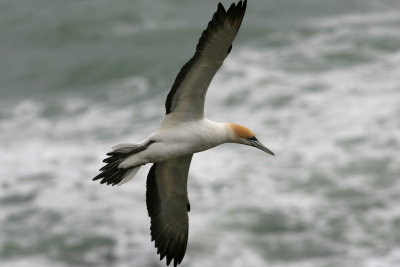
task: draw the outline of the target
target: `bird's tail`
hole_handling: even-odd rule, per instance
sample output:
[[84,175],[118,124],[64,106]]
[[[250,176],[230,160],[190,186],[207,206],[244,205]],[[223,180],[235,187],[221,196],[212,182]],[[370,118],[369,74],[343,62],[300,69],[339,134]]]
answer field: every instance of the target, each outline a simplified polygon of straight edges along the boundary
[[114,186],[115,185],[121,185],[125,183],[131,179],[138,171],[142,165],[134,166],[127,168],[119,168],[120,163],[130,156],[143,150],[147,148],[148,146],[128,144],[122,144],[117,146],[113,147],[113,151],[107,153],[107,158],[102,161],[107,164],[98,171],[102,172],[92,179],[93,181],[101,179],[100,183]]

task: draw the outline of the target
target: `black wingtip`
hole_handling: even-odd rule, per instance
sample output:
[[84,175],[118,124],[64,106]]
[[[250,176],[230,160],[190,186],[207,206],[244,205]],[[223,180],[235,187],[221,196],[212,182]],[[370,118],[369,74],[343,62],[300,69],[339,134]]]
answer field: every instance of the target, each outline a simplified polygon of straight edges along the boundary
[[219,2],[217,8],[217,12],[222,12],[226,13],[226,11],[224,7],[221,2]]
[[172,257],[168,257],[167,255],[167,265],[168,267],[171,262],[172,260]]
[[[236,7],[235,3],[232,3],[227,12],[229,13],[230,12]],[[240,1],[238,4],[238,7],[241,3]]]
[[240,2],[242,9],[244,9],[245,10],[247,6],[247,0],[242,1],[244,2],[240,1]]
[[246,10],[247,5],[247,1],[239,1],[235,6],[234,2],[230,7],[227,12],[228,13],[233,12],[231,13],[236,13],[236,15],[241,16],[243,16]]

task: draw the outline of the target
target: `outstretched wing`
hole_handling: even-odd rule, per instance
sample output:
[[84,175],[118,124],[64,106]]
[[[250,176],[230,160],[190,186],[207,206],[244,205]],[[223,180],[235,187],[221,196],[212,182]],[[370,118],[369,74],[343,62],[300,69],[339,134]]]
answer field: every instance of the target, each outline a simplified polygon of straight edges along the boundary
[[188,216],[187,212],[191,209],[187,195],[187,180],[192,154],[177,158],[158,163],[154,163],[149,172],[147,179],[146,204],[147,204],[148,214],[151,219],[151,235],[156,247],[161,260],[166,256],[167,260],[167,266],[174,258],[174,266],[177,266],[182,260],[185,255],[188,237]]
[[222,65],[224,60],[228,55],[232,47],[232,43],[236,36],[242,21],[246,8],[246,0],[230,5],[230,7],[227,12],[221,3],[218,4],[218,9],[209,23],[207,28],[202,34],[197,45],[195,54],[181,69],[166,99],[166,114],[177,112],[183,112],[186,114],[190,113],[190,118],[202,118],[204,114],[204,106],[205,96],[209,85],[215,74]]

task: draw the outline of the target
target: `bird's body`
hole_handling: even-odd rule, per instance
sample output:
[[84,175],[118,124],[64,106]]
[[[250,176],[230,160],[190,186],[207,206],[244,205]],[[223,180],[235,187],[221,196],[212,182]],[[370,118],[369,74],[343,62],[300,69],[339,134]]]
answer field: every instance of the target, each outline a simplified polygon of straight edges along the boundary
[[206,92],[212,79],[231,50],[233,41],[240,27],[246,8],[246,0],[231,5],[227,12],[220,3],[218,9],[202,35],[196,48],[196,53],[181,69],[166,99],[166,113],[161,122],[158,130],[137,144],[122,144],[115,146],[104,161],[106,165],[100,169],[101,173],[92,180],[101,179],[101,183],[105,183],[113,185],[125,183],[133,177],[142,165],[153,163],[147,178],[146,202],[151,222],[151,235],[161,259],[166,257],[168,266],[173,259],[175,267],[181,262],[186,250],[188,235],[188,212],[190,208],[189,200],[187,194],[187,180],[190,163],[194,153],[204,151],[224,143],[229,142],[253,146],[273,155],[273,153],[256,139],[254,133],[247,128],[237,124],[225,122],[220,123],[214,122],[204,117],[204,104]]
[[182,156],[191,153],[197,153],[209,149],[226,142],[230,142],[229,125],[222,123],[216,123],[210,120],[203,118],[203,119],[186,122],[177,123],[170,126],[164,126],[160,128],[154,133],[139,143],[143,144],[153,140],[155,142],[145,150],[131,156],[121,163],[119,167],[127,168],[145,164],[148,163],[154,163]]

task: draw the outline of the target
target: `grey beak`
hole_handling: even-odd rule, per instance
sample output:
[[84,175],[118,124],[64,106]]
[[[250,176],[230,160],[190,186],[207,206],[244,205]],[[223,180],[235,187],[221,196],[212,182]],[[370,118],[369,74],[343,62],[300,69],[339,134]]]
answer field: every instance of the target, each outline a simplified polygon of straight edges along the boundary
[[257,148],[265,152],[274,156],[275,154],[269,149],[262,144],[255,138],[250,138],[252,139],[247,139],[250,141],[251,145],[252,146]]

